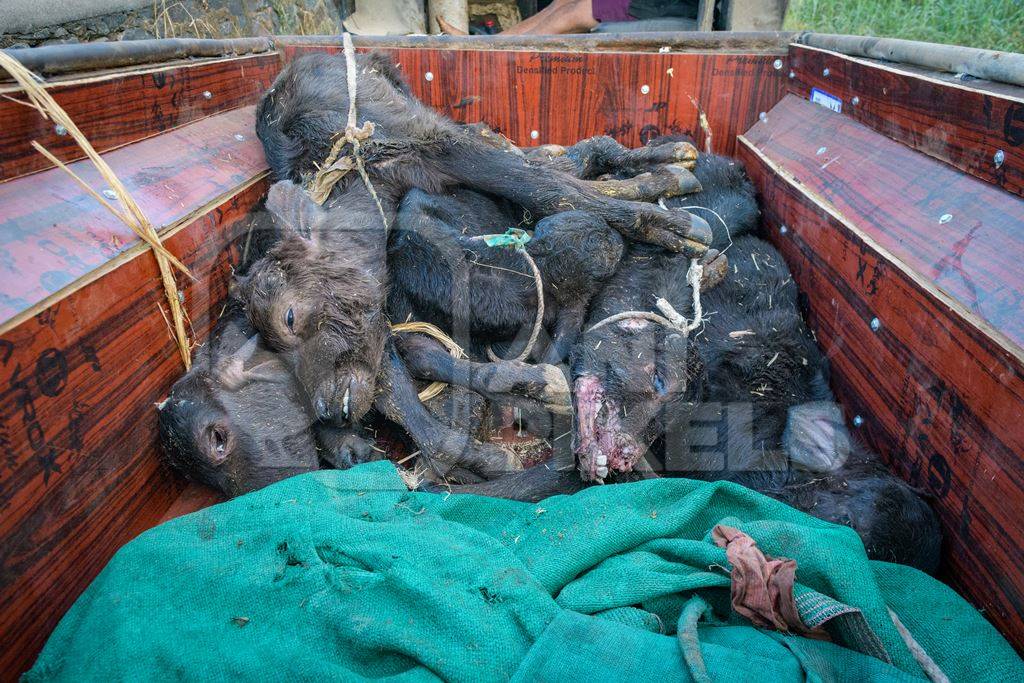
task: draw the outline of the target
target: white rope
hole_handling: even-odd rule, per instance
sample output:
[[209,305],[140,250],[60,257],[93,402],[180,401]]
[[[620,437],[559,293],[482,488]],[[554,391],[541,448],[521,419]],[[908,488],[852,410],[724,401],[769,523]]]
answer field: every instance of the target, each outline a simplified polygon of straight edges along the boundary
[[381,217],[386,233],[389,229],[388,221],[380,200],[366,171],[360,152],[360,139],[365,139],[372,135],[374,124],[369,121],[365,122],[363,128],[357,128],[357,112],[356,108],[357,88],[357,76],[354,46],[350,34],[346,31],[343,35],[343,48],[346,61],[348,87],[350,102],[348,121],[345,134],[345,138],[351,142],[356,167],[367,189],[375,202]]
[[950,683],[950,680],[909,631],[891,608],[887,607],[890,617],[898,632],[922,670],[933,683]]
[[[375,125],[372,121],[366,120],[362,127],[357,126],[357,68],[354,48],[350,34],[346,32],[343,36],[343,49],[346,63],[348,95],[350,100],[347,124],[343,135],[336,140],[327,158],[309,183],[308,192],[314,201],[322,205],[326,200],[336,183],[354,167],[358,172],[375,203],[382,220],[386,232],[390,229],[385,211],[365,168],[360,151],[360,143],[372,136],[375,130]],[[352,146],[352,154],[338,158],[345,145]]]
[[687,280],[692,292],[692,302],[694,317],[689,323],[682,314],[678,313],[668,300],[660,297],[656,299],[655,306],[662,315],[649,311],[628,311],[608,316],[589,328],[587,333],[609,324],[628,319],[642,319],[652,321],[687,335],[703,323],[703,315],[700,294],[700,282],[703,275],[703,267],[697,259],[691,259],[687,275]]
[[350,98],[350,102],[346,132],[357,127],[357,111],[356,107],[357,77],[354,48],[350,34],[346,31],[343,35],[343,50],[346,61],[347,75],[347,85]]

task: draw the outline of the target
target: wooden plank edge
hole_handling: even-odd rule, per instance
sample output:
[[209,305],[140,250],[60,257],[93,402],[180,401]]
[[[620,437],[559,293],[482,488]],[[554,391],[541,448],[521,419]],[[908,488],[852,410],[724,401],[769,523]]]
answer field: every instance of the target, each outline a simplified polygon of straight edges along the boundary
[[[139,240],[135,245],[122,252],[102,265],[77,279],[51,295],[0,324],[0,335],[5,334],[87,285],[91,283],[142,253],[151,249],[148,245]],[[246,181],[220,194],[196,208],[178,220],[157,230],[162,243],[173,236],[184,227],[228,201],[233,197],[269,176],[269,169],[252,177]]]
[[886,63],[858,57],[798,43],[791,43],[790,49],[802,49],[816,52],[871,68],[875,68],[893,73],[902,77],[913,78],[936,85],[958,89],[976,94],[988,96],[1015,102],[1024,103],[1024,96],[1016,97],[1008,94],[998,93],[973,87],[965,83],[957,83],[932,77],[919,73],[900,68]]
[[806,196],[823,211],[840,223],[867,246],[909,278],[914,284],[948,308],[968,324],[977,329],[1006,353],[1013,357],[1018,363],[1024,365],[1024,350],[1012,340],[985,320],[970,311],[958,300],[937,287],[934,282],[908,266],[904,261],[882,246],[873,238],[858,227],[829,202],[798,181],[794,176],[767,156],[753,143],[743,135],[739,135],[736,139],[770,169],[787,183]]
[[[47,82],[43,84],[45,88],[53,87],[74,86],[105,81],[124,76],[137,76],[166,71],[187,66],[206,66],[211,64],[260,58],[276,57],[279,67],[283,58],[282,52],[263,53],[220,59],[205,60],[199,63],[185,62],[155,68],[127,71],[71,81]],[[156,130],[112,146],[105,146],[98,152],[105,154],[135,143],[150,139],[156,136],[238,109],[253,105],[249,104],[240,104],[221,108],[214,112],[176,123],[161,130]],[[52,164],[34,170],[7,177],[0,177],[0,184],[56,168]],[[0,95],[23,92],[23,89],[17,86],[6,89],[0,84]],[[69,164],[86,158],[85,153],[61,160]]]
[[[280,51],[200,60],[181,60],[152,67],[130,68],[114,71],[109,71],[98,74],[64,80],[56,79],[46,79],[40,84],[46,89],[89,84],[125,77],[145,75],[167,71],[184,67],[202,67],[225,62],[238,62],[276,56],[280,59]],[[13,82],[8,84],[0,83],[0,94],[23,93],[23,88]]]

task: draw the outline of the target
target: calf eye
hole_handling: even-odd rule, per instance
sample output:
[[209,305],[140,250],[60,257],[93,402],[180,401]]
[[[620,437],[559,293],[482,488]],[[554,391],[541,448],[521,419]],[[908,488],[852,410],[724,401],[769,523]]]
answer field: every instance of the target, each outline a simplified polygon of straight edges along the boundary
[[287,309],[285,316],[285,321],[286,325],[291,332],[294,333],[294,313],[291,307]]

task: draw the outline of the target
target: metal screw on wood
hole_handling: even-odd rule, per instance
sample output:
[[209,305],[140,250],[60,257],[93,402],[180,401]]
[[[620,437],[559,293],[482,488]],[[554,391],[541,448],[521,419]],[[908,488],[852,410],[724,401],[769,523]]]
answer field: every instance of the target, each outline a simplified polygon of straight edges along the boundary
[[869,325],[872,331],[876,332],[880,329],[881,325],[880,321],[877,317],[873,317],[870,322]]
[[539,138],[539,132],[536,130],[532,130],[530,134],[531,139],[535,140]]
[[102,191],[103,196],[111,200],[115,200],[119,197],[114,190],[108,188]]
[[773,67],[775,70],[779,70],[783,67],[783,63],[781,59],[775,59],[773,63]]
[[55,126],[55,133],[59,136],[63,136],[67,134],[67,129],[62,125],[59,124]]
[[779,230],[780,234],[784,235],[788,233],[788,228],[785,224],[781,225]]
[[953,218],[952,214],[947,213],[940,216],[939,221],[940,224],[945,224],[951,221]]
[[767,117],[767,116],[766,112],[760,112],[759,115],[759,120],[764,121],[766,121]]
[[861,427],[864,423],[864,419],[861,415],[856,415],[853,419],[853,425],[856,427]]
[[855,106],[859,105],[860,101],[860,100],[858,96],[854,96],[851,101],[853,106]]
[[1005,152],[1002,150],[997,150],[994,155],[993,159],[996,169],[1000,168],[1003,164],[1005,160]]
[[830,69],[826,67],[826,68],[823,69],[823,76],[828,77],[830,74]]
[[641,93],[645,95],[649,93],[650,89],[649,85],[645,84],[643,85],[642,85],[640,89]]
[[794,79],[795,77],[795,72],[791,70],[788,75],[789,79]]
[[424,74],[424,76],[425,80],[429,82],[433,80],[435,75],[431,72],[429,71]]
[[203,92],[203,97],[208,100],[212,99],[213,95],[212,92],[207,90]]
[[243,141],[245,140],[245,136],[243,134],[237,133],[234,136],[235,139],[239,141]]

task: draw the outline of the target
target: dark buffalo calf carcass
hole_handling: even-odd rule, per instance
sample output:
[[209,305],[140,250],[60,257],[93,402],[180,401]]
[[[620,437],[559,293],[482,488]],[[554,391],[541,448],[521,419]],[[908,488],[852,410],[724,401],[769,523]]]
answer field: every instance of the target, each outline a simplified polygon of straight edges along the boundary
[[[665,436],[667,470],[705,479],[729,479],[767,494],[823,519],[852,527],[859,533],[871,558],[910,564],[926,571],[936,571],[941,533],[933,511],[914,489],[888,471],[878,457],[851,438],[828,384],[828,364],[799,312],[796,285],[780,253],[765,241],[749,235],[736,238],[729,252],[730,275],[703,299],[708,322],[696,341],[706,372],[701,407],[682,416]],[[716,443],[693,444],[691,429],[698,420],[705,435],[708,423],[717,425]]]
[[[489,234],[500,234],[519,220],[510,209],[481,194],[462,188],[443,195],[432,195],[412,189],[402,201],[389,245],[389,265],[392,277],[393,297],[407,302],[415,318],[437,324],[465,344],[487,344],[529,336],[539,311],[534,276],[523,255],[506,247],[489,247],[480,237]],[[623,239],[600,218],[582,211],[566,211],[539,220],[525,249],[535,262],[543,283],[544,319],[546,332],[535,347],[534,357],[549,363],[562,362],[578,335],[591,297],[615,271],[623,250]]]
[[[313,325],[298,320],[305,310],[296,301],[305,296],[324,298],[354,289],[349,279],[360,274],[335,273],[320,262],[359,259],[370,265],[355,268],[382,287],[386,280],[383,269],[386,234],[381,218],[393,223],[397,202],[413,187],[435,192],[457,183],[511,200],[539,217],[574,209],[591,212],[625,235],[691,254],[701,254],[712,237],[707,223],[684,212],[669,212],[651,204],[622,200],[602,194],[584,181],[546,166],[531,166],[521,156],[502,149],[421,104],[410,95],[393,63],[383,56],[374,54],[357,58],[357,106],[360,124],[373,121],[375,133],[360,146],[377,198],[372,197],[356,172],[342,177],[326,202],[330,218],[311,231],[319,247],[312,252],[289,239],[267,257],[272,263],[254,267],[247,302],[254,322],[271,347],[289,352],[288,359],[322,417],[343,421],[357,419],[370,406],[368,383],[381,364],[383,349],[376,324],[349,330],[360,318],[374,324],[381,316],[384,296],[359,295],[364,310],[332,312],[326,305],[320,307]],[[345,131],[349,102],[345,57],[316,54],[301,56],[286,67],[258,105],[257,130],[275,178],[307,183],[328,157],[339,135]]]
[[[693,292],[688,282],[689,258],[652,247],[635,244],[623,259],[619,269],[593,301],[584,333],[572,350],[570,360],[575,419],[574,448],[584,480],[603,480],[611,473],[630,473],[640,462],[652,441],[664,431],[663,415],[693,404],[700,394],[699,381],[703,375],[700,357],[686,331],[643,315],[658,313],[657,302],[663,299],[684,316],[689,310]],[[723,258],[713,251],[705,256],[706,277],[701,287],[711,286],[722,274]],[[630,312],[630,317],[608,321]]]
[[231,302],[215,327],[208,343],[196,353],[192,369],[175,383],[167,399],[158,405],[161,443],[169,464],[187,477],[233,496],[257,489],[292,475],[319,469],[321,459],[335,467],[345,468],[373,457],[372,445],[353,430],[317,423],[308,410],[304,396],[288,368],[273,353],[262,346],[237,303]]
[[[382,227],[371,227],[352,217],[349,203],[342,202],[323,208],[317,206],[299,186],[285,180],[272,186],[265,206],[279,224],[283,239],[236,281],[236,290],[245,302],[247,315],[267,343],[294,372],[307,395],[316,419],[341,427],[356,425],[372,405],[409,434],[424,456],[440,474],[453,468],[493,477],[509,470],[508,454],[497,445],[479,442],[439,422],[416,398],[417,388],[403,358],[391,342],[385,307],[386,254]],[[345,249],[330,243],[346,235]],[[458,382],[458,373],[442,379]],[[386,362],[380,365],[382,349]]]

